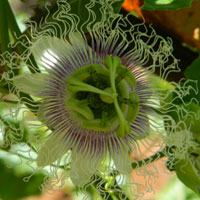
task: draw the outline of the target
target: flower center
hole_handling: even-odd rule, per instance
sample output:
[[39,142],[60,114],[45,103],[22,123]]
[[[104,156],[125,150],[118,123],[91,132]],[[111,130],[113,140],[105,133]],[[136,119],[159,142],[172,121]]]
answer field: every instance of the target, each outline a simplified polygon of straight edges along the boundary
[[135,120],[138,114],[139,110],[139,99],[137,94],[131,90],[136,86],[136,80],[134,76],[130,70],[122,64],[120,59],[116,56],[112,57],[109,54],[104,61],[104,65],[98,64],[92,64],[84,66],[73,72],[71,76],[67,78],[67,94],[66,105],[68,109],[70,114],[73,116],[74,120],[81,124],[85,128],[90,130],[107,131],[111,130],[115,130],[118,136],[123,137],[131,132],[130,124]]

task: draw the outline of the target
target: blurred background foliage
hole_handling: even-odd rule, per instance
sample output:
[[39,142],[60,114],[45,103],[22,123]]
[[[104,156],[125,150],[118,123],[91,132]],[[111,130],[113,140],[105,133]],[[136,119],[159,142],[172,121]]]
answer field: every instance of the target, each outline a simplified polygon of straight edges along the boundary
[[18,199],[29,196],[41,194],[38,186],[42,184],[43,182],[44,175],[39,173],[32,176],[30,180],[28,182],[24,180],[24,177],[28,177],[32,174],[25,169],[21,169],[17,168],[13,165],[7,166],[6,163],[5,159],[1,158],[0,161],[0,197],[4,200],[13,200]]
[[[114,11],[125,15],[129,12],[133,14],[133,23],[140,23],[144,18],[147,25],[151,24],[156,30],[156,32],[166,38],[169,36],[172,38],[174,46],[174,56],[180,60],[179,65],[181,69],[180,73],[172,73],[168,78],[169,81],[174,81],[178,82],[181,78],[185,78],[194,80],[198,80],[197,86],[200,90],[200,11],[200,0],[122,0],[114,5]],[[68,180],[64,189],[51,195],[45,193],[41,194],[40,186],[45,176],[41,173],[32,174],[30,170],[27,166],[27,158],[25,154],[21,155],[21,159],[17,158],[18,152],[9,152],[12,138],[22,136],[15,130],[19,130],[19,121],[12,121],[9,117],[4,119],[0,118],[0,122],[3,128],[0,131],[0,199],[5,200],[27,199],[31,200],[42,199],[56,199],[60,200],[79,199],[84,198],[81,195],[75,196],[76,190]],[[50,11],[52,15],[56,8],[56,0],[8,0],[14,13],[13,17],[6,9],[4,3],[7,0],[0,0],[0,43],[1,47],[0,52],[11,51],[7,45],[10,41],[13,42],[17,40],[15,36],[19,37],[22,33],[29,34],[25,23],[30,19],[39,22],[41,18],[47,15],[45,8],[45,3],[51,2]],[[162,184],[154,183],[156,193],[149,196],[147,194],[140,200],[198,200],[200,197],[194,192],[183,184],[184,180],[179,180],[174,171],[168,177],[164,176],[163,168],[160,173],[160,182],[162,179]],[[16,103],[14,97],[6,94],[6,88],[1,81],[0,88],[2,103],[0,103],[0,112],[1,116],[5,116],[11,109],[15,109]],[[90,0],[68,0],[72,7],[73,12],[78,14],[83,21],[88,17],[83,7]],[[200,124],[199,120],[194,121],[192,131],[196,142],[200,143]],[[88,191],[90,199],[100,198],[91,187]],[[188,100],[194,97],[200,100],[200,92],[196,93],[194,92],[187,95]],[[194,111],[198,114],[200,113],[200,107],[196,104],[191,107],[185,108]],[[21,141],[22,143],[26,141],[28,136],[27,127],[24,127],[23,137]],[[0,75],[6,70],[6,66],[0,66]],[[157,162],[158,169],[166,167]],[[113,193],[111,199],[118,199]],[[35,134],[39,134],[42,130],[38,130]],[[96,12],[98,17],[98,7],[96,7]],[[6,106],[3,102],[7,102]],[[10,128],[6,128],[8,124]]]

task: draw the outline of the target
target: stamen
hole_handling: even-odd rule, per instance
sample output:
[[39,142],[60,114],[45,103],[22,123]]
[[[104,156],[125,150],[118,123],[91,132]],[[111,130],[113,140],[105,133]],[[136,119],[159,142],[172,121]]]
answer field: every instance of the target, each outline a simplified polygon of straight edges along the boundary
[[[109,104],[114,102],[114,99],[110,97],[109,98],[106,94],[106,96],[101,94],[100,97],[103,102],[108,103],[109,103]],[[112,94],[112,90],[109,86],[109,88],[104,89],[105,92]],[[116,96],[117,96],[117,95],[116,94]]]
[[90,73],[95,71],[97,74],[101,74],[106,76],[108,75],[108,71],[105,66],[98,64],[89,64],[91,65],[86,65],[80,68],[73,72],[71,76],[72,76],[80,80],[84,80],[92,74]]
[[118,71],[117,69],[118,75],[118,77],[116,79],[116,84],[118,84],[121,80],[125,79],[128,84],[132,87],[136,87],[136,80],[133,74],[128,68],[121,64],[121,65],[118,66]]
[[70,99],[66,101],[66,106],[67,104],[68,108],[72,109],[72,110],[77,112],[78,113],[79,113],[85,117],[85,118],[89,120],[93,120],[94,118],[94,116],[92,110],[88,107],[86,103],[88,102],[84,100],[81,101],[74,98],[70,98]]
[[101,90],[95,87],[81,81],[73,77],[69,77],[68,79],[67,77],[67,83],[70,84],[67,88],[68,89],[73,92],[84,91],[92,92],[95,93],[100,94],[111,97],[112,98],[116,97],[115,96],[115,95],[109,93]]

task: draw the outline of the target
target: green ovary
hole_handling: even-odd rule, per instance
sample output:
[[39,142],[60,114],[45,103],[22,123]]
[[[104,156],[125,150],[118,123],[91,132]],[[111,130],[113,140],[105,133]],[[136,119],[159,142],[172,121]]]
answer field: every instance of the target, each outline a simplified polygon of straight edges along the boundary
[[93,64],[84,66],[73,72],[71,76],[67,78],[67,96],[66,105],[71,115],[75,121],[80,124],[85,128],[90,130],[103,131],[108,131],[115,130],[116,134],[120,137],[124,137],[131,132],[130,124],[136,119],[139,112],[139,100],[138,95],[131,90],[136,86],[136,80],[134,76],[130,70],[122,64],[120,59],[116,56],[113,57],[109,55],[104,59],[104,65],[97,64]]

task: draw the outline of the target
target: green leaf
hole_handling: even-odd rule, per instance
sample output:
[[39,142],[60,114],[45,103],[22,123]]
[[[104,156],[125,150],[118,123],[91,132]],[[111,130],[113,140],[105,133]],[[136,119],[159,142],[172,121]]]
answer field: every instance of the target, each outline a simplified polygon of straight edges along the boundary
[[200,55],[185,71],[184,73],[187,78],[190,79],[196,80],[200,80],[200,69],[199,71],[200,65]]
[[[5,10],[4,17],[8,19],[9,19],[7,23],[8,23],[9,29],[11,32],[16,41],[17,42],[21,40],[23,40],[19,38],[23,35],[22,34],[18,25],[16,19],[12,10],[8,1],[9,0],[1,1],[4,2],[5,6]],[[28,60],[28,64],[33,67],[29,67],[29,68],[32,73],[39,72],[41,72],[40,71],[32,55],[30,55],[30,60]],[[23,46],[18,44],[17,48],[18,50],[21,54],[25,52],[26,50]],[[1,4],[0,2],[0,6],[1,8]],[[1,9],[0,12],[1,14]],[[1,15],[0,18],[1,20]],[[17,39],[18,38],[20,39]]]
[[[199,91],[200,91],[200,69],[199,71],[200,67],[200,55],[185,71],[184,73],[187,79],[198,80],[197,86]],[[196,94],[190,94],[190,98],[191,97],[197,98],[200,102],[200,92],[197,93],[199,94],[194,95]],[[193,85],[191,84],[191,86],[195,86]]]
[[189,159],[189,155],[186,155],[184,160],[182,160],[176,164],[175,165],[175,170],[178,177],[184,184],[195,192],[200,195],[200,177],[199,175],[200,171],[196,169],[194,164],[190,158]]
[[[79,16],[80,20],[80,21],[79,25],[82,26],[83,24],[86,25],[81,28],[85,31],[87,31],[86,27],[90,22],[89,16],[90,17],[87,9],[87,5],[91,3],[91,0],[71,0],[71,2],[69,2],[71,6],[71,10],[73,14],[77,14]],[[98,3],[96,3],[92,9],[93,12],[95,13],[96,17],[95,23],[99,21],[101,21],[100,20],[102,16],[102,12],[101,14],[100,8],[103,6]],[[112,4],[112,8],[113,6],[114,13],[119,13],[119,12],[121,8],[122,3],[123,5],[124,0],[119,0],[113,3]]]
[[[79,20],[78,27],[77,27],[80,31],[80,29],[84,32],[88,32],[87,27],[89,23],[91,29],[94,23],[95,24],[100,21],[101,21],[102,17],[102,8],[101,1],[97,1],[85,0],[68,0],[67,3],[69,3],[70,7],[70,13],[74,14],[78,16],[80,21]],[[60,26],[59,27],[56,31],[57,33],[56,37],[60,37],[63,27],[63,23],[59,22],[61,21],[56,21],[55,17],[53,17],[58,8],[57,4],[56,4],[50,9],[50,13],[48,17],[45,21],[47,21],[51,23],[55,23]],[[114,12],[115,13],[119,13],[119,12],[124,1],[125,0],[115,0],[111,5]],[[89,13],[88,10],[88,9],[92,11],[93,14]],[[37,23],[39,23],[41,19],[37,19]],[[64,2],[60,2],[61,5]],[[93,17],[92,15],[94,14],[95,16]],[[106,2],[107,1],[103,0],[104,3],[104,1]]]
[[193,0],[145,0],[142,9],[149,10],[175,10],[183,8],[190,7],[191,5],[191,1]]
[[120,0],[117,2],[113,3],[113,7],[114,13],[119,13],[121,9],[121,7],[125,0]]
[[[188,105],[185,105],[185,110],[186,108],[189,112],[190,111],[194,112],[197,118],[194,118],[190,116],[189,115],[185,121],[186,125],[189,127],[190,123],[191,125],[190,131],[192,132],[192,133],[195,139],[200,143],[200,106],[194,103],[192,103]],[[191,123],[192,121],[192,125]]]

